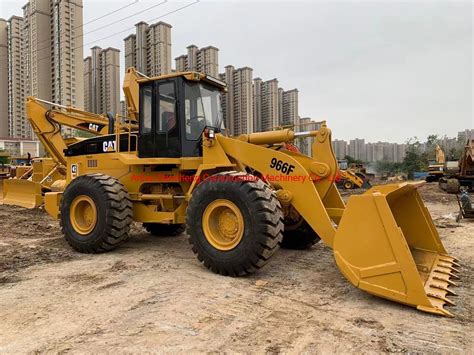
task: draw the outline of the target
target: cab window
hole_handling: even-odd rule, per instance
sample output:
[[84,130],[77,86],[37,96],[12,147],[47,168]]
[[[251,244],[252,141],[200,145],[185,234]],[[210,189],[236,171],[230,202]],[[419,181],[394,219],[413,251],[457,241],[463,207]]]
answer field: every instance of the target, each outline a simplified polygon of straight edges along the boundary
[[176,99],[174,83],[170,82],[159,85],[158,90],[159,105],[158,120],[156,129],[157,133],[163,133],[171,131],[177,127],[176,110]]
[[141,132],[144,133],[150,133],[152,129],[152,88],[151,86],[147,86],[141,91],[142,95],[142,117]]

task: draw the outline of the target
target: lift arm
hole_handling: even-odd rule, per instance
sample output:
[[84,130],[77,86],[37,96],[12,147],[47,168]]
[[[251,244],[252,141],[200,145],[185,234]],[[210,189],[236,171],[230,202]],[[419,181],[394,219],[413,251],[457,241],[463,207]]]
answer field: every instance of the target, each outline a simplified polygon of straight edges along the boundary
[[123,90],[125,95],[125,101],[127,108],[129,118],[138,121],[139,99],[139,79],[142,78],[148,79],[147,76],[137,71],[134,67],[128,68],[124,78],[123,86]]

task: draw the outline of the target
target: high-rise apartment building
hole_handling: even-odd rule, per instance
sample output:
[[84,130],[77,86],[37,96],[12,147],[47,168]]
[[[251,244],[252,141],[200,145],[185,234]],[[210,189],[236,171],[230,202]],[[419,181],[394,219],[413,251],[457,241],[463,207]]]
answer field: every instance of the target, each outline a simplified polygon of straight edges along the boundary
[[234,119],[234,104],[233,106],[234,98],[233,75],[235,68],[231,65],[225,66],[225,72],[220,74],[219,73],[219,78],[224,81],[227,85],[227,90],[221,97],[221,103],[224,122],[227,131],[229,135],[234,135],[233,131],[234,131],[233,125]]
[[347,143],[345,140],[341,140],[335,139],[332,141],[332,145],[334,153],[335,154],[337,159],[344,159],[344,157],[348,154],[348,150]]
[[[8,68],[8,83],[7,96],[3,95],[1,100],[7,97],[8,117],[8,135],[17,138],[35,138],[25,114],[25,98],[29,95],[64,105],[70,105],[83,108],[83,73],[82,0],[30,0],[23,7],[23,17],[13,16],[7,22],[7,57],[5,62]],[[0,32],[4,37],[4,20],[0,24]]]
[[[306,137],[304,138],[300,138],[295,141],[296,146],[299,148],[301,153],[306,155],[310,155],[310,147],[312,143],[313,142],[308,142],[310,137]],[[308,126],[310,125],[311,119],[309,118],[299,118],[298,121],[299,122],[298,131],[304,131],[308,130]]]
[[150,25],[144,22],[140,22],[135,25],[136,29],[136,33],[128,36],[124,39],[125,57],[125,70],[130,67],[134,67],[140,72],[149,76],[157,76],[167,74],[171,72],[171,30],[172,26],[164,22],[160,22]]
[[8,119],[8,90],[9,86],[8,71],[8,22],[4,19],[0,19],[0,137],[7,137],[9,134],[8,126],[9,128]]
[[137,65],[136,52],[136,34],[129,34],[124,40],[124,48],[125,68],[125,72],[128,68],[132,67],[136,67],[135,68],[140,71]]
[[463,146],[469,139],[474,139],[474,129],[466,129],[463,131],[458,132],[458,140],[460,140]]
[[278,88],[278,114],[280,126],[282,124],[283,120],[283,95],[284,89],[282,88]]
[[366,145],[365,144],[365,139],[359,139],[357,138],[349,141],[348,151],[348,155],[355,159],[366,161],[367,157]]
[[252,86],[253,68],[246,67],[235,69],[232,65],[225,66],[225,72],[219,75],[220,79],[225,81],[229,89],[222,99],[222,104],[224,119],[228,132],[232,135],[236,135],[250,133],[254,132],[254,121],[253,114],[254,110],[253,103],[253,93]]
[[219,49],[215,47],[211,46],[200,48],[194,45],[187,46],[187,54],[175,58],[176,71],[196,71],[204,73],[213,77],[217,78],[219,74],[218,59],[218,53]]
[[91,49],[91,55],[84,59],[84,106],[86,111],[102,114],[108,112],[115,114],[120,112],[120,50],[113,48],[102,49],[96,46]]
[[[319,130],[322,123],[313,121],[310,117],[303,118],[299,118],[299,131],[312,131]],[[315,138],[313,137],[307,137],[305,138],[300,138],[299,146],[302,153],[309,156],[313,156],[312,148]]]
[[281,92],[281,125],[298,125],[298,116],[299,118],[298,109],[298,89],[294,89],[290,90]]
[[404,158],[406,154],[406,144],[399,144],[395,143],[394,146],[394,159],[393,161],[398,163],[403,162]]
[[27,91],[25,78],[27,74],[27,69],[25,63],[25,43],[23,34],[24,18],[13,15],[8,21],[7,33],[8,49],[7,65],[8,67],[8,93],[7,97],[8,105],[8,136],[18,138],[26,138],[31,139],[33,135],[31,127],[26,117],[25,107],[25,103]]
[[259,119],[261,128],[261,131],[270,131],[279,125],[279,108],[278,85],[278,79],[273,79],[263,82],[261,86],[261,119]]
[[274,79],[263,82],[261,78],[255,78],[253,82],[253,96],[254,118],[254,130],[255,132],[272,130],[279,125],[279,105],[278,80]]
[[72,105],[80,108],[84,108],[83,67],[83,7],[82,0],[30,0],[23,8],[24,19],[23,38],[25,46],[24,55],[26,59],[25,72],[27,79],[27,94],[64,105]]
[[262,110],[262,103],[261,99],[262,91],[262,79],[260,78],[255,78],[254,77],[252,86],[253,96],[253,115],[254,121],[253,125],[255,133],[256,132],[261,132],[262,130],[262,122],[261,118]]

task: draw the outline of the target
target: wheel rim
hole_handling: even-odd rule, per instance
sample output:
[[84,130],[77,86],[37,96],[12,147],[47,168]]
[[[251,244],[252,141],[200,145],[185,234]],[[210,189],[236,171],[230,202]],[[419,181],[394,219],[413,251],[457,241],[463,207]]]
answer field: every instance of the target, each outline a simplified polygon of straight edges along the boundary
[[204,211],[202,223],[205,236],[208,242],[215,248],[222,251],[227,251],[236,247],[242,239],[244,231],[244,220],[240,209],[231,201],[224,199],[218,199],[209,204]]
[[351,189],[352,187],[352,183],[350,182],[345,182],[344,185],[345,189]]
[[70,209],[70,220],[72,225],[76,232],[82,235],[86,235],[93,231],[97,223],[97,211],[96,206],[92,198],[86,195],[80,195],[75,198],[71,204]]

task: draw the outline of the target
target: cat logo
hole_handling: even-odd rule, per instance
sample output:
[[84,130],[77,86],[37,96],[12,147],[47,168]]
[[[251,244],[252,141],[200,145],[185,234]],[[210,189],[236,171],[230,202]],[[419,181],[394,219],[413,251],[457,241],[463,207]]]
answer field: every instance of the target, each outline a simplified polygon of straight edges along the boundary
[[89,130],[97,131],[98,133],[99,129],[99,125],[91,123],[89,125]]
[[104,141],[103,144],[103,152],[108,152],[115,151],[115,141]]

